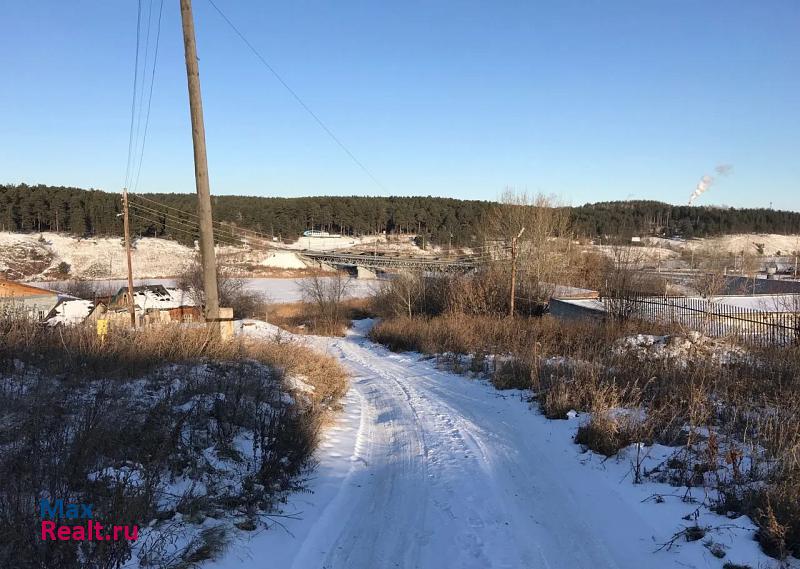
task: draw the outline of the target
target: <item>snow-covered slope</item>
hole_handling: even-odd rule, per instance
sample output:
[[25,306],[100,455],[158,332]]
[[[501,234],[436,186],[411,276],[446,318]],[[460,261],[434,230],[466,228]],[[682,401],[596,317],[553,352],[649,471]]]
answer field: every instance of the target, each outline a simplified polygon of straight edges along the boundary
[[[126,277],[126,264],[124,243],[121,238],[102,237],[81,239],[68,235],[48,232],[32,234],[0,232],[0,276],[17,279],[43,280],[56,276],[63,278],[64,274],[58,274],[62,263],[68,265],[69,277],[85,279],[121,279]],[[197,253],[194,249],[170,240],[154,238],[139,238],[133,244],[132,257],[136,278],[154,278],[175,276],[196,258]],[[220,262],[243,274],[259,274],[259,269],[299,270],[306,269],[307,265],[294,251],[262,250],[224,246],[218,248],[218,257]]]
[[701,249],[714,250],[726,253],[740,254],[743,250],[747,253],[756,253],[757,250],[755,244],[764,244],[764,255],[790,255],[794,252],[800,252],[800,235],[762,234],[733,234],[714,237],[688,240],[651,238],[647,238],[648,243],[659,246],[666,246],[677,249]]
[[[693,522],[683,520],[698,507],[673,497],[673,488],[652,483],[632,485],[628,460],[607,460],[582,450],[570,440],[580,420],[549,421],[530,408],[517,392],[497,392],[489,384],[436,370],[432,361],[415,354],[393,354],[363,338],[370,323],[361,321],[356,332],[344,338],[309,338],[305,340],[339,358],[354,375],[340,420],[324,434],[310,494],[296,495],[286,507],[285,526],[235,542],[224,557],[208,565],[214,569],[269,567],[347,569],[412,568],[420,569],[549,568],[721,568],[726,561],[758,567],[775,567],[752,540],[753,526],[745,517],[733,521],[701,510],[697,523],[716,527],[701,541],[676,540],[670,548],[658,549]],[[247,326],[252,336],[274,337],[274,326]],[[711,555],[709,541],[725,552],[725,560]]]

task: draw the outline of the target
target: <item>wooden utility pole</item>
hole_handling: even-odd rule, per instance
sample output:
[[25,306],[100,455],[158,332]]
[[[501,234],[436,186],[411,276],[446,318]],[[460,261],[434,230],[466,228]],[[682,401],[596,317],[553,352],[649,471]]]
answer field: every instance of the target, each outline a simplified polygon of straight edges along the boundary
[[510,300],[509,316],[513,317],[515,313],[516,276],[517,266],[517,253],[518,241],[526,229],[523,227],[516,236],[511,238],[511,277]]
[[128,195],[128,190],[127,187],[123,189],[123,215],[124,229],[125,245],[127,261],[127,276],[129,304],[129,310],[132,328],[136,329],[136,319],[134,299],[134,291],[132,267],[131,241],[130,234]]
[[202,263],[206,321],[215,323],[218,328],[219,312],[219,303],[210,193],[202,103],[191,0],[180,0],[189,96],[194,156],[197,198],[197,213],[199,220],[199,241]]

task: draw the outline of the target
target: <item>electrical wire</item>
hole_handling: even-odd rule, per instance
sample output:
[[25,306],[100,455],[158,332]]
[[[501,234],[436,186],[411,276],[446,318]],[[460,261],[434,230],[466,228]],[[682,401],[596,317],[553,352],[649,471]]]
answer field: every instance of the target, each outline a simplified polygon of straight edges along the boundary
[[[149,125],[155,75],[157,66],[160,41],[161,27],[163,8],[163,0],[160,0],[153,60],[151,74],[144,127],[139,155],[139,161],[133,189],[134,193],[138,188],[141,172],[146,141]],[[148,44],[149,42],[149,28],[148,30]],[[145,68],[146,66],[146,57],[145,59]]]
[[[170,214],[150,208],[134,203],[129,203],[129,206],[150,215],[157,216],[176,223],[185,225],[196,229],[199,231],[200,224],[194,220],[181,218],[173,214]],[[219,234],[225,236],[222,232],[223,228],[212,228],[215,235]]]
[[143,47],[144,47],[143,60],[141,70],[140,89],[138,94],[138,98],[136,127],[134,135],[134,157],[132,165],[131,178],[130,182],[133,183],[133,176],[137,161],[136,157],[139,149],[139,136],[141,128],[142,118],[142,108],[144,100],[144,94],[146,90],[145,84],[150,46],[150,37],[152,25],[153,0],[149,0],[147,16],[144,22],[146,22],[146,32]]
[[[166,224],[167,223],[181,226],[189,229],[199,234],[199,224],[192,222],[170,217],[170,218],[165,217],[163,213],[152,210],[148,210],[142,211],[141,206],[132,206],[142,215],[152,216],[158,219],[158,223]],[[214,230],[213,235],[220,240],[233,241],[238,242],[238,237],[224,234],[219,230]]]
[[[168,223],[163,220],[156,219],[136,211],[131,211],[131,215],[136,219],[160,226],[172,232],[180,232],[191,236],[196,239],[198,235],[198,229],[194,228],[177,227],[171,223]],[[237,247],[242,247],[241,243],[222,236],[215,236],[218,242],[227,245]]]
[[355,155],[326,124],[305,102],[297,93],[283,78],[245,36],[222,11],[213,0],[208,0],[211,5],[234,32],[257,58],[270,72],[277,80],[290,94],[296,101],[316,122],[328,135],[351,159],[382,191],[387,192],[386,188],[366,166]]
[[[184,230],[192,233],[198,235],[200,230],[198,224],[191,222],[168,217],[164,217],[163,213],[152,210],[144,211],[137,205],[135,211],[142,217],[146,217],[152,222]],[[220,230],[214,230],[213,235],[216,240],[230,245],[243,246],[245,245],[241,237],[224,233]]]
[[[156,205],[163,208],[181,213],[181,214],[195,218],[199,220],[199,216],[195,213],[184,210],[164,204],[152,199],[144,197],[143,195],[135,195],[130,197]],[[253,230],[242,228],[236,228],[237,231],[250,234],[260,239],[271,240],[271,238],[259,232]],[[212,221],[212,224],[228,230],[232,226],[219,221]]]
[[129,140],[127,161],[124,187],[128,187],[130,176],[133,152],[133,141],[137,92],[139,69],[140,35],[141,35],[141,0],[138,0],[136,39],[136,47],[134,71],[134,75],[133,90],[131,106],[131,117],[129,133]]

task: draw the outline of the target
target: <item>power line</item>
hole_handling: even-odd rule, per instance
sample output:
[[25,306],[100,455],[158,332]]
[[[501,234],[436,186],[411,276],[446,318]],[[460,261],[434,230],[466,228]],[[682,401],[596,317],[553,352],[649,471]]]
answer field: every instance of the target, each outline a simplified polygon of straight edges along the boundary
[[[172,216],[135,204],[131,204],[131,207],[134,208],[144,215],[152,216],[157,218],[159,223],[170,223],[186,227],[198,233],[199,233],[199,224],[195,222],[181,219],[174,216]],[[227,239],[231,240],[236,239],[236,237],[227,235],[220,230],[214,230],[214,235],[219,237],[222,239]]]
[[276,70],[221,10],[213,0],[208,0],[211,5],[258,59],[272,74],[300,105],[317,123],[328,135],[353,161],[378,186],[385,192],[388,192],[384,186],[373,174],[335,134],[325,123],[304,101],[288,84]]
[[131,107],[131,117],[129,133],[129,141],[127,161],[124,187],[128,187],[130,176],[133,151],[133,139],[135,118],[136,100],[138,81],[141,23],[141,0],[138,0],[137,17],[136,42],[136,47],[134,71],[133,91]]
[[[145,147],[149,123],[155,74],[158,58],[160,39],[161,25],[163,9],[163,0],[160,0],[159,12],[158,15],[156,36],[153,61],[150,82],[147,106],[144,128],[139,156],[139,162],[134,184],[134,193],[138,188],[142,166]],[[149,37],[149,28],[148,30],[148,39]],[[145,70],[146,68],[146,59],[145,61]]]
[[[160,207],[181,213],[186,216],[193,217],[199,219],[198,215],[194,212],[160,203],[161,202],[147,198],[140,194],[133,196],[134,198],[148,202],[156,205]],[[213,224],[228,227],[223,222],[219,221],[214,221]]]
[[[161,203],[156,200],[147,198],[142,195],[135,195],[134,198],[139,199],[166,209],[174,211],[184,215],[199,219],[196,213],[188,211]],[[249,234],[259,239],[270,240],[270,238],[263,234],[257,231],[244,228],[240,228],[236,227],[235,229],[240,232]],[[212,221],[213,224],[225,229],[228,230],[233,226],[224,222],[216,221]]]
[[[196,239],[198,234],[199,229],[190,225],[181,224],[183,227],[178,227],[179,224],[172,222],[167,222],[162,219],[157,219],[150,216],[134,210],[130,213],[137,219],[161,226],[172,231],[180,232],[188,235]],[[221,243],[231,246],[241,246],[242,244],[224,236],[219,235],[215,235],[216,239]]]
[[[130,203],[131,208],[134,208],[144,215],[152,216],[158,218],[158,223],[166,223],[179,225],[190,229],[196,233],[199,233],[199,223],[193,220],[185,220],[173,214],[170,214],[146,207],[140,204]],[[237,229],[233,227],[227,228],[214,228],[213,233],[218,240],[223,240],[229,244],[244,245],[242,241],[245,237],[231,233],[229,231],[234,231]],[[154,219],[150,218],[151,222]]]
[[136,156],[139,146],[139,136],[141,128],[142,118],[142,109],[145,90],[146,92],[145,83],[150,45],[150,39],[153,8],[153,0],[149,0],[147,16],[144,22],[146,22],[146,33],[144,41],[144,46],[143,61],[141,71],[140,87],[138,95],[137,114],[136,127],[134,135],[134,156],[132,165],[131,178],[130,182],[132,183],[137,161]]
[[137,204],[132,203],[131,206],[142,211],[155,215],[161,216],[166,219],[170,219],[176,222],[180,223],[184,223],[191,226],[199,228],[199,224],[197,221],[184,219],[172,214],[168,214],[148,207]]

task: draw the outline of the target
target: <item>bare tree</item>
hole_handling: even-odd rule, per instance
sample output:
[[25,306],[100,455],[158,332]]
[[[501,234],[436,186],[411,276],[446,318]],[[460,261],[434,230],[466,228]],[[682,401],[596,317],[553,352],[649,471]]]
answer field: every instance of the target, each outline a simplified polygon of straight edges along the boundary
[[353,278],[343,272],[339,271],[331,276],[321,276],[317,274],[297,281],[301,290],[303,301],[314,308],[315,315],[322,327],[331,332],[343,326],[346,319],[343,303],[347,296],[347,292]]
[[539,194],[531,197],[527,192],[508,188],[502,194],[498,204],[490,211],[486,231],[486,241],[491,252],[493,246],[495,251],[506,252],[511,256],[510,268],[511,274],[509,296],[510,313],[513,314],[516,297],[517,271],[520,270],[527,281],[527,288],[543,301],[547,295],[548,289],[558,282],[562,264],[556,260],[563,256],[564,250],[560,247],[568,235],[569,221],[566,209],[556,206],[556,199]]
[[722,247],[716,246],[711,246],[700,249],[695,252],[695,265],[701,272],[694,280],[694,287],[703,297],[710,297],[721,294],[726,290],[727,280],[726,273],[728,268],[734,261],[731,255],[725,251]]
[[[220,306],[233,308],[235,317],[250,317],[263,314],[263,308],[265,300],[264,296],[257,292],[247,290],[245,280],[233,277],[230,268],[219,264],[217,272],[217,284]],[[205,299],[202,266],[198,258],[191,262],[176,279],[176,286],[189,292],[195,303],[199,306],[205,306]]]
[[666,286],[664,281],[658,276],[643,270],[645,258],[641,250],[628,246],[612,246],[611,250],[611,262],[607,268],[601,292],[606,301],[607,311],[612,317],[622,320],[635,316],[639,306],[635,301],[638,295],[662,295],[666,293]]
[[420,300],[424,297],[425,283],[424,276],[419,272],[403,272],[385,283],[382,288],[381,295],[382,301],[388,305],[383,307],[391,314],[398,315],[406,315],[413,318],[415,312],[419,312],[418,307]]

